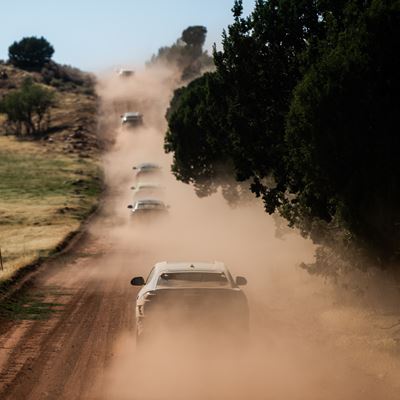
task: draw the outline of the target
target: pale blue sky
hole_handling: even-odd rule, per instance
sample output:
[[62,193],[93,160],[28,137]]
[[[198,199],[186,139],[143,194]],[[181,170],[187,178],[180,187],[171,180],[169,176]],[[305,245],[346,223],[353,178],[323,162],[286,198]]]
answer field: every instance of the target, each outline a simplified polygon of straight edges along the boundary
[[[123,66],[127,64],[141,65],[162,46],[172,44],[180,35],[183,29],[190,25],[205,25],[208,30],[206,48],[211,48],[213,42],[220,43],[222,30],[233,21],[231,10],[234,0],[0,0],[0,12],[2,17],[0,24],[0,59],[8,59],[8,48],[11,43],[26,36],[44,36],[55,48],[54,59],[58,62],[73,65],[88,71],[95,71],[118,65]],[[253,9],[254,0],[243,0],[244,8],[247,14]]]

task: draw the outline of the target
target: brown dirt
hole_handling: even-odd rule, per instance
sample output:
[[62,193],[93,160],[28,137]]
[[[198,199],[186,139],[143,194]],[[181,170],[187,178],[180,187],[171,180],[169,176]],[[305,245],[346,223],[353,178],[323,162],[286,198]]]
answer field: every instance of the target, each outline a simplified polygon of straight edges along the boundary
[[[182,345],[167,348],[162,344],[157,350],[157,357],[152,353],[150,364],[136,351],[133,337],[135,289],[128,284],[132,275],[142,273],[143,253],[131,254],[127,260],[121,261],[121,254],[116,254],[104,239],[90,235],[67,255],[43,266],[41,271],[19,297],[42,295],[41,302],[50,304],[51,313],[40,319],[10,320],[3,317],[0,321],[0,398],[5,400],[84,399],[109,400],[129,399],[136,392],[140,399],[182,399],[186,398],[205,399],[340,399],[372,400],[380,398],[397,399],[395,389],[375,374],[371,374],[342,349],[336,352],[333,345],[326,343],[328,333],[315,324],[313,309],[296,316],[291,309],[275,308],[277,304],[261,304],[250,298],[252,316],[255,323],[255,338],[249,353],[243,357],[226,357],[226,353],[208,355],[200,346],[195,352],[190,345],[182,354]],[[206,374],[209,384],[199,386],[198,377],[206,371],[211,375],[219,375],[221,370],[226,372],[216,382]],[[159,381],[156,386],[152,382],[155,377]],[[180,387],[177,391],[174,382],[179,382]]]
[[[129,284],[129,277],[120,266],[114,266],[118,270],[112,278],[105,280],[94,279],[97,269],[110,267],[108,260],[98,259],[97,254],[100,245],[91,237],[55,263],[44,265],[41,272],[30,285],[19,297],[42,295],[41,302],[55,304],[48,307],[54,312],[40,320],[1,320],[0,353],[0,399],[81,399],[89,396],[95,378],[105,370],[112,357],[113,344],[121,332],[132,328],[133,306],[133,291]],[[77,280],[75,271],[80,274]]]

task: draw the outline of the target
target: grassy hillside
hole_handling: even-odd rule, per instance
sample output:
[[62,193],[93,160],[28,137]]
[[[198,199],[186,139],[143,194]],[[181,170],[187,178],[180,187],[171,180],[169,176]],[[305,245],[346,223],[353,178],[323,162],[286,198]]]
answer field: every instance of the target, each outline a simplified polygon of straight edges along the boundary
[[[78,229],[81,223],[96,206],[102,184],[99,157],[100,153],[96,135],[96,124],[97,100],[93,90],[93,82],[87,80],[84,84],[56,81],[47,86],[55,90],[57,102],[51,113],[51,130],[40,139],[20,138],[8,135],[4,123],[4,116],[0,116],[0,196],[0,247],[3,255],[4,271],[0,271],[0,282],[10,278],[19,268],[53,252],[56,247],[70,234]],[[26,72],[11,67],[0,66],[8,73],[8,79],[0,82],[0,96],[19,86],[23,78],[30,74],[37,82],[43,83],[39,74]]]

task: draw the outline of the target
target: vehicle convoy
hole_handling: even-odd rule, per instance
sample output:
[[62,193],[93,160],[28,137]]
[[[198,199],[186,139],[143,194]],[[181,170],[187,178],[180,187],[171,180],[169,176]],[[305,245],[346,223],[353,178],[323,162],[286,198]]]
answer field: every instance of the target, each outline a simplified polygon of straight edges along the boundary
[[143,122],[143,116],[141,113],[137,112],[127,112],[122,115],[121,116],[121,121],[122,125],[129,126],[137,126],[142,124]]
[[202,262],[160,262],[153,267],[146,281],[140,276],[132,279],[130,284],[142,287],[137,296],[136,303],[136,336],[138,341],[156,335],[158,331],[166,329],[173,332],[177,329],[195,329],[197,333],[203,330],[207,332],[223,332],[224,336],[229,335],[240,337],[247,333],[249,322],[249,311],[247,298],[239,286],[246,285],[247,281],[244,277],[238,276],[234,280],[223,262],[206,263]]
[[135,216],[140,215],[146,215],[158,213],[166,213],[170,207],[163,202],[157,199],[149,198],[145,199],[136,200],[133,205],[128,205],[128,207]]

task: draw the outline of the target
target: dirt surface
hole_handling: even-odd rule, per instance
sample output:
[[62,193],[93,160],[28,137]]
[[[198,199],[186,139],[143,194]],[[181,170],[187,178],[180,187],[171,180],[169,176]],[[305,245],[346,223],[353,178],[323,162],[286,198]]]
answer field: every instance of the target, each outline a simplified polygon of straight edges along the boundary
[[[95,377],[104,370],[112,355],[112,345],[122,330],[131,328],[132,320],[132,291],[127,284],[127,276],[121,271],[115,274],[115,279],[97,281],[92,278],[98,268],[105,267],[104,261],[94,261],[100,244],[88,238],[66,258],[57,261],[57,265],[45,265],[42,274],[35,279],[30,288],[20,295],[35,299],[39,297],[42,308],[38,310],[30,310],[31,315],[22,315],[17,312],[14,318],[25,317],[21,320],[1,321],[1,358],[0,399],[76,399],[85,398],[90,391]],[[84,271],[77,279],[71,278],[70,269]]]
[[[176,182],[168,172],[169,159],[162,152],[163,116],[174,85],[173,77],[161,70],[152,73],[137,74],[132,82],[120,82],[112,78],[105,80],[99,90],[104,102],[102,134],[115,137],[115,144],[103,158],[108,189],[102,209],[89,225],[86,234],[68,253],[44,265],[29,285],[0,308],[0,400],[82,399],[111,400],[136,399],[180,399],[367,400],[399,398],[399,362],[393,351],[393,342],[385,342],[385,349],[375,345],[382,337],[373,335],[370,316],[349,305],[338,305],[332,287],[308,275],[297,267],[300,262],[312,259],[314,246],[296,234],[290,234],[283,240],[276,238],[273,220],[264,214],[261,203],[251,202],[232,210],[219,195],[201,200],[196,198],[191,188]],[[136,351],[134,335],[134,303],[136,290],[128,283],[133,276],[147,274],[154,262],[165,260],[215,260],[226,261],[234,275],[247,275],[249,284],[245,291],[249,299],[251,315],[251,339],[245,344],[224,347],[200,340],[175,343],[171,337],[167,343],[163,337],[146,353]],[[166,188],[165,199],[171,206],[169,215],[163,220],[137,221],[131,217],[126,207],[133,200],[129,187],[135,182],[131,166],[142,161],[156,161],[164,166],[164,176],[158,178]],[[126,111],[144,111],[145,125],[134,130],[118,129],[118,110],[125,104]]]

